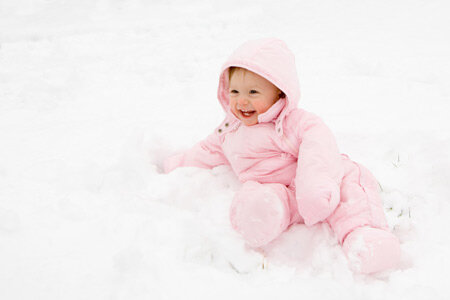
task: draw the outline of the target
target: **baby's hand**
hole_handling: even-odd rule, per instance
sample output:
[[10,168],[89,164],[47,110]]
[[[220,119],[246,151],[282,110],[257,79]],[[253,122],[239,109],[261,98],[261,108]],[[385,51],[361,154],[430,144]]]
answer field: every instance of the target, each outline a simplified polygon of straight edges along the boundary
[[178,167],[182,165],[183,158],[183,154],[181,153],[179,154],[178,154],[170,156],[164,160],[162,169],[165,174],[169,173]]
[[320,186],[312,184],[305,184],[296,188],[296,196],[299,213],[304,219],[305,225],[311,226],[328,218],[336,208],[340,200],[340,188],[336,182],[328,181],[329,184],[325,185],[321,184]]

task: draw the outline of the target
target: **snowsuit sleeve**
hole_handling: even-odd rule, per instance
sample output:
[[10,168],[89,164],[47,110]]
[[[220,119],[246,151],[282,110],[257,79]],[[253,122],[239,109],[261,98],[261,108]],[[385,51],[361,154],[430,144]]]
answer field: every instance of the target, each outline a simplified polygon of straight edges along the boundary
[[311,113],[304,113],[297,125],[297,133],[300,140],[297,169],[295,181],[296,189],[296,198],[299,212],[304,219],[306,225],[310,226],[326,219],[336,208],[340,201],[340,185],[342,178],[342,172],[341,157],[333,134],[320,118]]
[[163,167],[166,174],[179,167],[197,167],[210,169],[220,165],[229,164],[222,150],[220,137],[214,132],[205,139],[199,142],[187,151],[173,155],[165,159]]

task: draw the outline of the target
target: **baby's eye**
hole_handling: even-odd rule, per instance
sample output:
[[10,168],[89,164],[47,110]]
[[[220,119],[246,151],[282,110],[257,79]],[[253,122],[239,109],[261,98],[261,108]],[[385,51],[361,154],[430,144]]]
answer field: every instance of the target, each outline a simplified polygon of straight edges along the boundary
[[251,94],[255,94],[259,92],[255,90],[251,90],[250,92]]
[[238,93],[238,91],[236,90],[231,90],[230,93]]

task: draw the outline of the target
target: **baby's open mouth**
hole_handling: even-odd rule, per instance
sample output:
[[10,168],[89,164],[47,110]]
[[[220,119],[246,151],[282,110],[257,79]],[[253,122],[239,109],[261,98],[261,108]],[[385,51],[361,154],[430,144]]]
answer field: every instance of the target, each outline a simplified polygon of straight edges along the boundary
[[254,110],[239,110],[242,116],[243,116],[247,118],[252,116],[256,111]]

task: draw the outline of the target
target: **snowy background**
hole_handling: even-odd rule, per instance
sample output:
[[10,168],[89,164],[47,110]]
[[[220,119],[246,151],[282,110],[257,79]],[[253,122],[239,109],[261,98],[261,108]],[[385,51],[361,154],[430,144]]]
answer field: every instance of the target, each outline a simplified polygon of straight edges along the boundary
[[[70,0],[0,0],[0,299],[383,299],[448,299],[450,292],[450,158],[450,4],[445,1],[268,1],[248,2],[240,0],[216,1]],[[164,176],[158,169],[165,156],[186,148],[207,136],[224,117],[216,96],[220,66],[232,51],[247,39],[275,36],[284,40],[296,55],[302,91],[301,107],[322,117],[335,134],[341,151],[369,168],[379,180],[390,227],[401,240],[403,253],[401,269],[373,276],[353,275],[333,234],[326,225],[293,227],[265,249],[257,251],[246,248],[240,237],[232,231],[227,217],[233,193],[241,186],[227,166],[208,170],[185,168]]]

